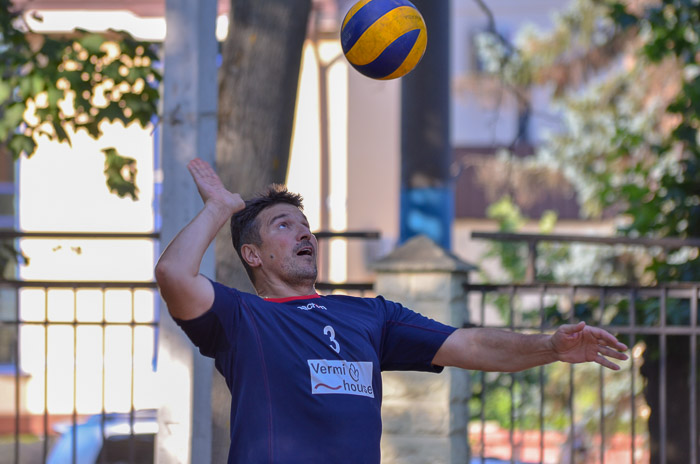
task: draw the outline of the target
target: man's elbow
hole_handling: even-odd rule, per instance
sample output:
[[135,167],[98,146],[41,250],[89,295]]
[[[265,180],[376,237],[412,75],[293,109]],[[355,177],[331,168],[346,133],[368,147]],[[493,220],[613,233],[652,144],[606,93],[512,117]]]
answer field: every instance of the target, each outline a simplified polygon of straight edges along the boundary
[[178,284],[178,282],[182,279],[181,270],[176,266],[174,266],[166,260],[160,259],[156,265],[154,271],[154,275],[156,282],[161,289],[171,287]]

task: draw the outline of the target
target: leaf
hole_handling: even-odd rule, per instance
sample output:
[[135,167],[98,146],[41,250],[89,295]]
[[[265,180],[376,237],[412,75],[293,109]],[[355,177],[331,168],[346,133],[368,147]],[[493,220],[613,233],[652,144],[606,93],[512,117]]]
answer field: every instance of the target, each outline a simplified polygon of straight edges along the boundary
[[23,121],[24,113],[26,109],[26,105],[22,102],[16,102],[9,105],[8,106],[1,115],[0,120],[0,142],[8,139],[9,135],[18,129]]
[[[104,54],[100,49],[105,40],[100,34],[88,33],[77,41],[81,46],[91,54],[98,55]],[[87,32],[82,30],[78,30],[78,32]]]
[[30,80],[31,80],[32,95],[35,96],[39,95],[47,86],[45,80],[39,72],[34,72],[31,76]]
[[7,100],[11,95],[12,90],[12,86],[7,82],[2,80],[0,80],[0,104],[1,104]]
[[66,140],[71,147],[72,145],[71,141],[63,127],[62,123],[59,121],[54,121],[52,124],[54,131],[55,135],[59,142],[66,142]]
[[609,6],[610,10],[610,16],[618,25],[624,29],[637,25],[639,23],[639,19],[635,16],[628,13],[624,4],[616,2]]
[[121,198],[129,196],[134,200],[138,199],[138,191],[135,182],[137,172],[135,159],[126,157],[119,154],[115,148],[111,147],[101,150],[105,155],[105,167],[106,183],[111,192],[115,193]]
[[76,129],[85,129],[92,138],[96,139],[102,135],[102,131],[100,129],[98,120],[91,120],[90,122],[82,124],[76,124]]
[[9,141],[8,146],[15,159],[19,158],[23,153],[28,157],[34,154],[36,148],[36,144],[32,137],[22,134],[14,134]]
[[49,106],[52,107],[57,107],[58,103],[64,96],[64,91],[58,88],[54,85],[50,85],[47,90]]

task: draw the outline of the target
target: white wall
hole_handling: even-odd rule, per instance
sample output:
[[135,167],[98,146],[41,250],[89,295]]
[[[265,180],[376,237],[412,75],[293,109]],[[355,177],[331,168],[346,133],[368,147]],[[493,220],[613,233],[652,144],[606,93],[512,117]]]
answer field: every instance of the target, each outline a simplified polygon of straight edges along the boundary
[[[452,0],[452,48],[451,52],[453,84],[452,121],[453,146],[481,146],[510,142],[517,130],[516,121],[517,112],[514,99],[489,79],[478,79],[472,72],[474,68],[474,51],[471,45],[473,35],[487,28],[488,20],[486,15],[473,0]],[[552,13],[568,4],[553,0],[535,0],[527,2],[508,0],[492,0],[486,2],[495,17],[496,27],[499,32],[511,40],[515,38],[517,32],[524,24],[533,24],[540,28],[546,29],[550,26]],[[545,88],[538,88],[533,90],[533,107],[537,113],[549,112],[547,106],[549,91]],[[544,130],[552,125],[550,119],[533,116],[531,130],[534,142]]]

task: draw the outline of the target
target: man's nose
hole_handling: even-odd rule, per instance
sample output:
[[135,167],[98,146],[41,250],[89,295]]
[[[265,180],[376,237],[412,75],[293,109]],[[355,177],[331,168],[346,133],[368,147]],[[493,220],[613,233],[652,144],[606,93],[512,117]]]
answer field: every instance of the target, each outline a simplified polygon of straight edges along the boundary
[[297,232],[298,240],[310,240],[312,235],[309,228],[305,226],[301,225],[300,225]]

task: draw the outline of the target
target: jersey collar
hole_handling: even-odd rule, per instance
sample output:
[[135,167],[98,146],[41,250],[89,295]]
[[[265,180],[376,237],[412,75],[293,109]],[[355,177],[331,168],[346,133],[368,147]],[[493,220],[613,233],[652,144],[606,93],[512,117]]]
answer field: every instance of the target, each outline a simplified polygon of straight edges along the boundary
[[282,303],[292,301],[298,300],[302,300],[320,298],[321,295],[320,295],[316,293],[315,294],[299,296],[286,297],[282,298],[264,298],[265,301],[272,302]]

